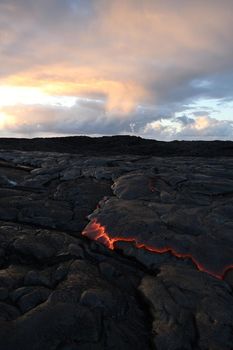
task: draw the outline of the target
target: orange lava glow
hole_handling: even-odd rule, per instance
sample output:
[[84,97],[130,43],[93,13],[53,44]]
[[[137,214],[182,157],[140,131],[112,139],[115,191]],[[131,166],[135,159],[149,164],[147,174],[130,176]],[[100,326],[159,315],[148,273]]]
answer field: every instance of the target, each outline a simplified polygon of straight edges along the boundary
[[183,259],[187,259],[191,260],[198,270],[206,273],[218,279],[224,279],[225,275],[229,270],[233,269],[233,265],[230,265],[224,268],[223,272],[220,274],[211,271],[207,269],[195,259],[192,255],[178,252],[171,247],[166,247],[160,248],[152,246],[147,245],[143,243],[139,243],[135,238],[131,237],[117,237],[111,238],[107,231],[105,227],[99,223],[95,218],[87,226],[82,233],[82,235],[99,242],[104,245],[111,250],[115,250],[115,243],[120,242],[126,242],[133,243],[135,247],[139,249],[143,249],[150,252],[158,254],[170,253],[172,255],[177,258]]

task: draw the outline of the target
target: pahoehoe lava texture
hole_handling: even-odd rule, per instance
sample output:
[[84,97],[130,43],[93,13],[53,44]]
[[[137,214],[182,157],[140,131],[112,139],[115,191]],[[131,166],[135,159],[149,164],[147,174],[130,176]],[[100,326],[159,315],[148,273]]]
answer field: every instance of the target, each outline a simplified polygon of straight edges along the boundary
[[181,157],[163,158],[134,155],[116,155],[99,157],[61,153],[27,152],[1,150],[0,155],[0,350],[100,350],[104,349],[213,350],[233,350],[233,342],[233,158],[209,158]]

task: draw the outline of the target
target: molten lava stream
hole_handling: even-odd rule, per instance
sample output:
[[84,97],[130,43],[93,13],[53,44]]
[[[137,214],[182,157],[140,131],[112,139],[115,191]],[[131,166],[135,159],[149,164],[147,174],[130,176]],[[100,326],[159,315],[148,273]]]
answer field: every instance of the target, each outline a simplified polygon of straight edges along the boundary
[[142,243],[138,243],[136,239],[134,238],[121,237],[117,237],[111,238],[107,232],[105,227],[99,223],[95,218],[87,226],[82,233],[82,235],[99,242],[104,245],[109,249],[114,250],[116,242],[126,242],[133,243],[137,249],[143,249],[150,252],[158,254],[170,253],[172,255],[177,258],[184,259],[190,259],[199,271],[205,272],[214,277],[220,279],[224,279],[225,274],[230,270],[233,269],[233,265],[226,266],[221,274],[216,273],[208,270],[201,264],[190,254],[180,253],[176,251],[171,247],[162,247],[164,248],[153,247]]

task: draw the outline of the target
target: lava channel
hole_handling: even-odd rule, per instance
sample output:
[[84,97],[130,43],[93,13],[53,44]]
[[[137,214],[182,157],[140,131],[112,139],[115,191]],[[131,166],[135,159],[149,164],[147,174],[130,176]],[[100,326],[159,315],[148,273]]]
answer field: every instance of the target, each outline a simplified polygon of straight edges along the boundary
[[184,259],[190,259],[199,271],[204,272],[218,279],[223,280],[226,274],[229,270],[233,269],[233,265],[230,265],[224,268],[223,272],[220,274],[211,271],[207,269],[195,259],[192,255],[178,252],[171,247],[166,247],[160,248],[152,246],[147,245],[143,243],[139,243],[135,238],[131,237],[127,238],[128,237],[116,237],[112,238],[106,230],[105,226],[101,225],[96,219],[93,219],[87,226],[82,233],[82,235],[88,237],[89,239],[97,241],[104,245],[111,250],[115,250],[115,243],[120,242],[128,242],[133,244],[136,248],[145,250],[156,254],[160,254],[169,253],[177,258]]

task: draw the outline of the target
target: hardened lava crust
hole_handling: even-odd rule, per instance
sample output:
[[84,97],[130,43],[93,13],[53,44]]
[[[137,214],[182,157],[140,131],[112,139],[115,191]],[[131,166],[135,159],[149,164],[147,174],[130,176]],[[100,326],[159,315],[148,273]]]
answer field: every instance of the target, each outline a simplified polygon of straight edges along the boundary
[[0,150],[0,350],[149,350],[233,350],[233,156],[212,157],[181,156],[161,157],[150,155],[131,154],[93,155],[34,151]]

